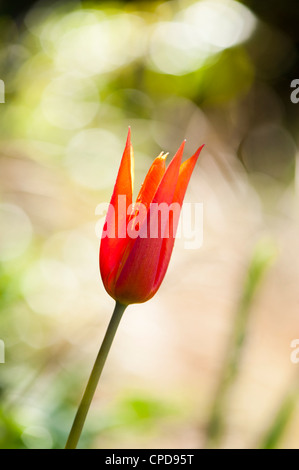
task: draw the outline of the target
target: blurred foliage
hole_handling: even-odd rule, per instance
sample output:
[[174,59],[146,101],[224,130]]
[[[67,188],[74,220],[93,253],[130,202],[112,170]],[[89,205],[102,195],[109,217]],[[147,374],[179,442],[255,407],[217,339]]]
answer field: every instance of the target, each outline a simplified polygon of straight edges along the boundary
[[[0,364],[0,448],[63,448],[100,336],[107,322],[106,312],[111,307],[100,284],[98,269],[98,241],[94,233],[95,217],[94,210],[99,202],[109,200],[128,128],[131,124],[136,158],[136,188],[152,160],[162,150],[173,153],[185,137],[187,154],[206,142],[200,182],[207,192],[199,192],[198,175],[194,176],[193,196],[197,198],[208,195],[207,210],[208,252],[183,257],[187,270],[195,263],[195,289],[190,293],[186,284],[185,303],[191,302],[201,324],[198,333],[205,327],[199,312],[198,289],[212,279],[213,262],[204,268],[204,261],[216,253],[218,266],[225,265],[224,286],[237,258],[238,249],[247,256],[262,232],[273,231],[278,238],[290,227],[297,233],[295,196],[298,137],[298,109],[290,100],[290,83],[299,73],[298,0],[275,1],[194,0],[110,2],[0,2],[0,78],[5,82],[5,104],[0,104],[0,336],[5,342],[5,364]],[[119,346],[109,362],[99,398],[95,404],[80,443],[81,447],[156,446],[188,446],[205,433],[203,410],[209,406],[197,395],[203,384],[188,385],[183,372],[179,381],[180,391],[169,381],[167,390],[150,374],[151,364],[157,365],[167,346],[159,347],[154,339],[147,367],[138,364],[138,351],[127,355]],[[237,377],[256,295],[269,261],[268,245],[253,255],[244,286],[235,283],[237,314],[226,327],[233,332],[226,363],[216,382],[220,384],[209,431],[211,441],[224,437],[227,419],[226,396]],[[274,418],[261,447],[277,447],[286,423],[292,420],[296,403],[273,407]],[[191,350],[192,378],[201,369],[213,376],[216,368],[203,362],[204,354],[194,360]],[[238,240],[243,221],[241,213],[248,217],[248,240]],[[150,391],[139,391],[138,377],[145,378],[147,372]],[[285,274],[285,285],[296,279],[295,265],[296,255],[290,248],[294,271],[292,280]],[[231,241],[233,255],[225,254],[221,239]],[[231,222],[226,239],[220,222],[222,218]],[[180,265],[175,284],[184,285]],[[218,242],[209,248],[215,226]],[[213,289],[208,303],[221,295]],[[187,338],[180,351],[181,355],[190,343]],[[169,304],[176,289],[170,287]],[[137,339],[133,341],[128,333],[127,348]],[[205,311],[209,319],[213,312]]]
[[208,446],[216,447],[221,444],[221,440],[225,431],[225,420],[228,395],[238,374],[242,357],[242,351],[247,335],[249,318],[254,302],[256,293],[261,287],[263,277],[274,261],[277,250],[271,241],[261,240],[255,248],[250,261],[239,303],[233,324],[233,330],[229,342],[225,359],[222,367],[222,371],[212,407],[211,414],[207,427],[207,440]]
[[278,408],[277,412],[274,417],[273,421],[270,425],[264,437],[260,440],[259,448],[264,449],[274,449],[279,447],[282,438],[291,420],[295,410],[298,399],[297,393],[291,392],[293,393],[288,393]]

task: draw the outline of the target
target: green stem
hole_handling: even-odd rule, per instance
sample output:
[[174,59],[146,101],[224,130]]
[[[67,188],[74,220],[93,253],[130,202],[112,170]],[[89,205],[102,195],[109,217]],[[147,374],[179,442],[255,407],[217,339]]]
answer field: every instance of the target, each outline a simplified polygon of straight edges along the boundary
[[116,302],[115,308],[104,338],[94,365],[88,382],[83,396],[75,417],[68,439],[66,444],[65,449],[75,449],[79,440],[85,421],[92,400],[99,380],[103,369],[117,329],[123,314],[127,306]]

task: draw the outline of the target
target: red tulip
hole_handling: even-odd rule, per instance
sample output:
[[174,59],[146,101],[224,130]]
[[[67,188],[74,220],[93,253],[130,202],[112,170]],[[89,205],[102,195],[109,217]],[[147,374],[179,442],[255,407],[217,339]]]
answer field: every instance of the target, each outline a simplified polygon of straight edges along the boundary
[[100,251],[100,271],[105,288],[111,297],[123,305],[145,302],[151,298],[157,291],[165,275],[170,259],[174,244],[179,214],[190,178],[203,145],[198,149],[193,156],[181,164],[185,141],[180,147],[166,169],[165,159],[167,155],[161,154],[154,160],[148,172],[137,197],[136,203],[132,205],[133,177],[134,172],[133,167],[134,159],[129,130],[125,148],[120,165],[113,193],[107,214],[102,237]]

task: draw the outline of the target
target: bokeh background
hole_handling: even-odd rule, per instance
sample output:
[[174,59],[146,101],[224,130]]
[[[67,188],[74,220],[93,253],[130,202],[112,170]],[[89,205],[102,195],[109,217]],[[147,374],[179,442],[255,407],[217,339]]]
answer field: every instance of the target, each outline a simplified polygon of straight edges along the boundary
[[146,304],[129,306],[122,320],[82,435],[80,448],[297,448],[299,442],[298,365],[291,361],[291,341],[299,337],[298,306],[299,253],[298,184],[299,104],[291,103],[291,81],[299,77],[299,6],[297,0],[274,1],[244,0],[177,0],[162,2],[0,2],[0,78],[5,82],[5,103],[0,103],[0,337],[5,345],[5,363],[0,364],[0,448],[63,448],[78,404],[113,309],[113,302],[104,290],[98,271],[98,203],[109,201],[128,130],[131,125],[136,167],[136,193],[153,158],[163,150],[172,154],[186,137],[185,157],[190,156],[200,144],[206,143],[186,195],[186,201],[204,203],[203,243],[200,249],[186,250],[182,239],[177,240],[167,275],[157,295]]

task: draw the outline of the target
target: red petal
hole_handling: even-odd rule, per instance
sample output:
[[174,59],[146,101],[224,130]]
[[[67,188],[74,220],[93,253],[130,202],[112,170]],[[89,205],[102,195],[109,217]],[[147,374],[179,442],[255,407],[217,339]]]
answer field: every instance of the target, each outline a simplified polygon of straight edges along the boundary
[[[144,302],[151,293],[156,276],[163,240],[160,235],[156,238],[151,238],[148,236],[145,238],[138,237],[133,245],[126,261],[115,284],[117,298],[126,303]],[[168,167],[153,198],[152,203],[165,203],[169,204],[172,202],[179,175],[180,166],[185,142],[183,142],[176,154],[173,158]],[[149,210],[144,225],[144,229],[147,229],[150,225],[151,214]],[[167,220],[159,228],[158,234],[164,233],[165,227]]]
[[112,231],[115,230],[115,237],[107,237],[101,239],[100,254],[100,270],[103,281],[106,288],[109,283],[108,279],[113,278],[113,274],[119,263],[119,259],[126,243],[126,238],[118,238],[117,236],[119,224],[126,227],[126,217],[124,213],[119,214],[118,207],[118,196],[126,196],[126,201],[125,208],[127,209],[132,202],[133,182],[133,148],[131,144],[131,133],[129,127],[125,148],[120,165],[109,208],[108,210],[104,227],[110,227]]
[[154,197],[152,200],[152,203],[159,203],[164,202],[170,204],[172,201],[178,178],[179,174],[182,157],[185,144],[185,141],[184,141],[169,164],[159,186],[158,187]]
[[[131,215],[129,221],[131,221],[138,213],[139,217],[139,225],[141,226],[146,216],[147,211],[151,202],[162,179],[165,173],[166,168],[165,161],[167,155],[160,154],[153,162],[148,172],[142,185],[138,195]],[[138,205],[142,203],[144,209],[142,210],[142,214],[145,213],[144,217],[139,210]]]
[[191,177],[192,173],[201,151],[204,145],[198,148],[198,149],[193,156],[186,160],[180,167],[179,176],[174,195],[173,202],[178,202],[181,206]]
[[141,203],[148,207],[153,198],[162,179],[165,173],[166,168],[165,161],[167,154],[160,154],[153,162],[148,172],[142,185],[136,200],[136,203],[142,202]]
[[[204,145],[202,145],[195,153],[193,156],[188,159],[181,165],[180,170],[179,176],[174,195],[173,200],[174,203],[178,203],[182,206],[184,197],[194,168],[197,161],[200,153]],[[175,236],[179,219],[174,221],[172,236],[168,238],[163,238],[163,241],[161,249],[160,258],[153,290],[152,294],[153,296],[161,284],[166,273],[168,267],[174,244],[175,240]],[[173,223],[172,213],[170,213],[170,224]]]

